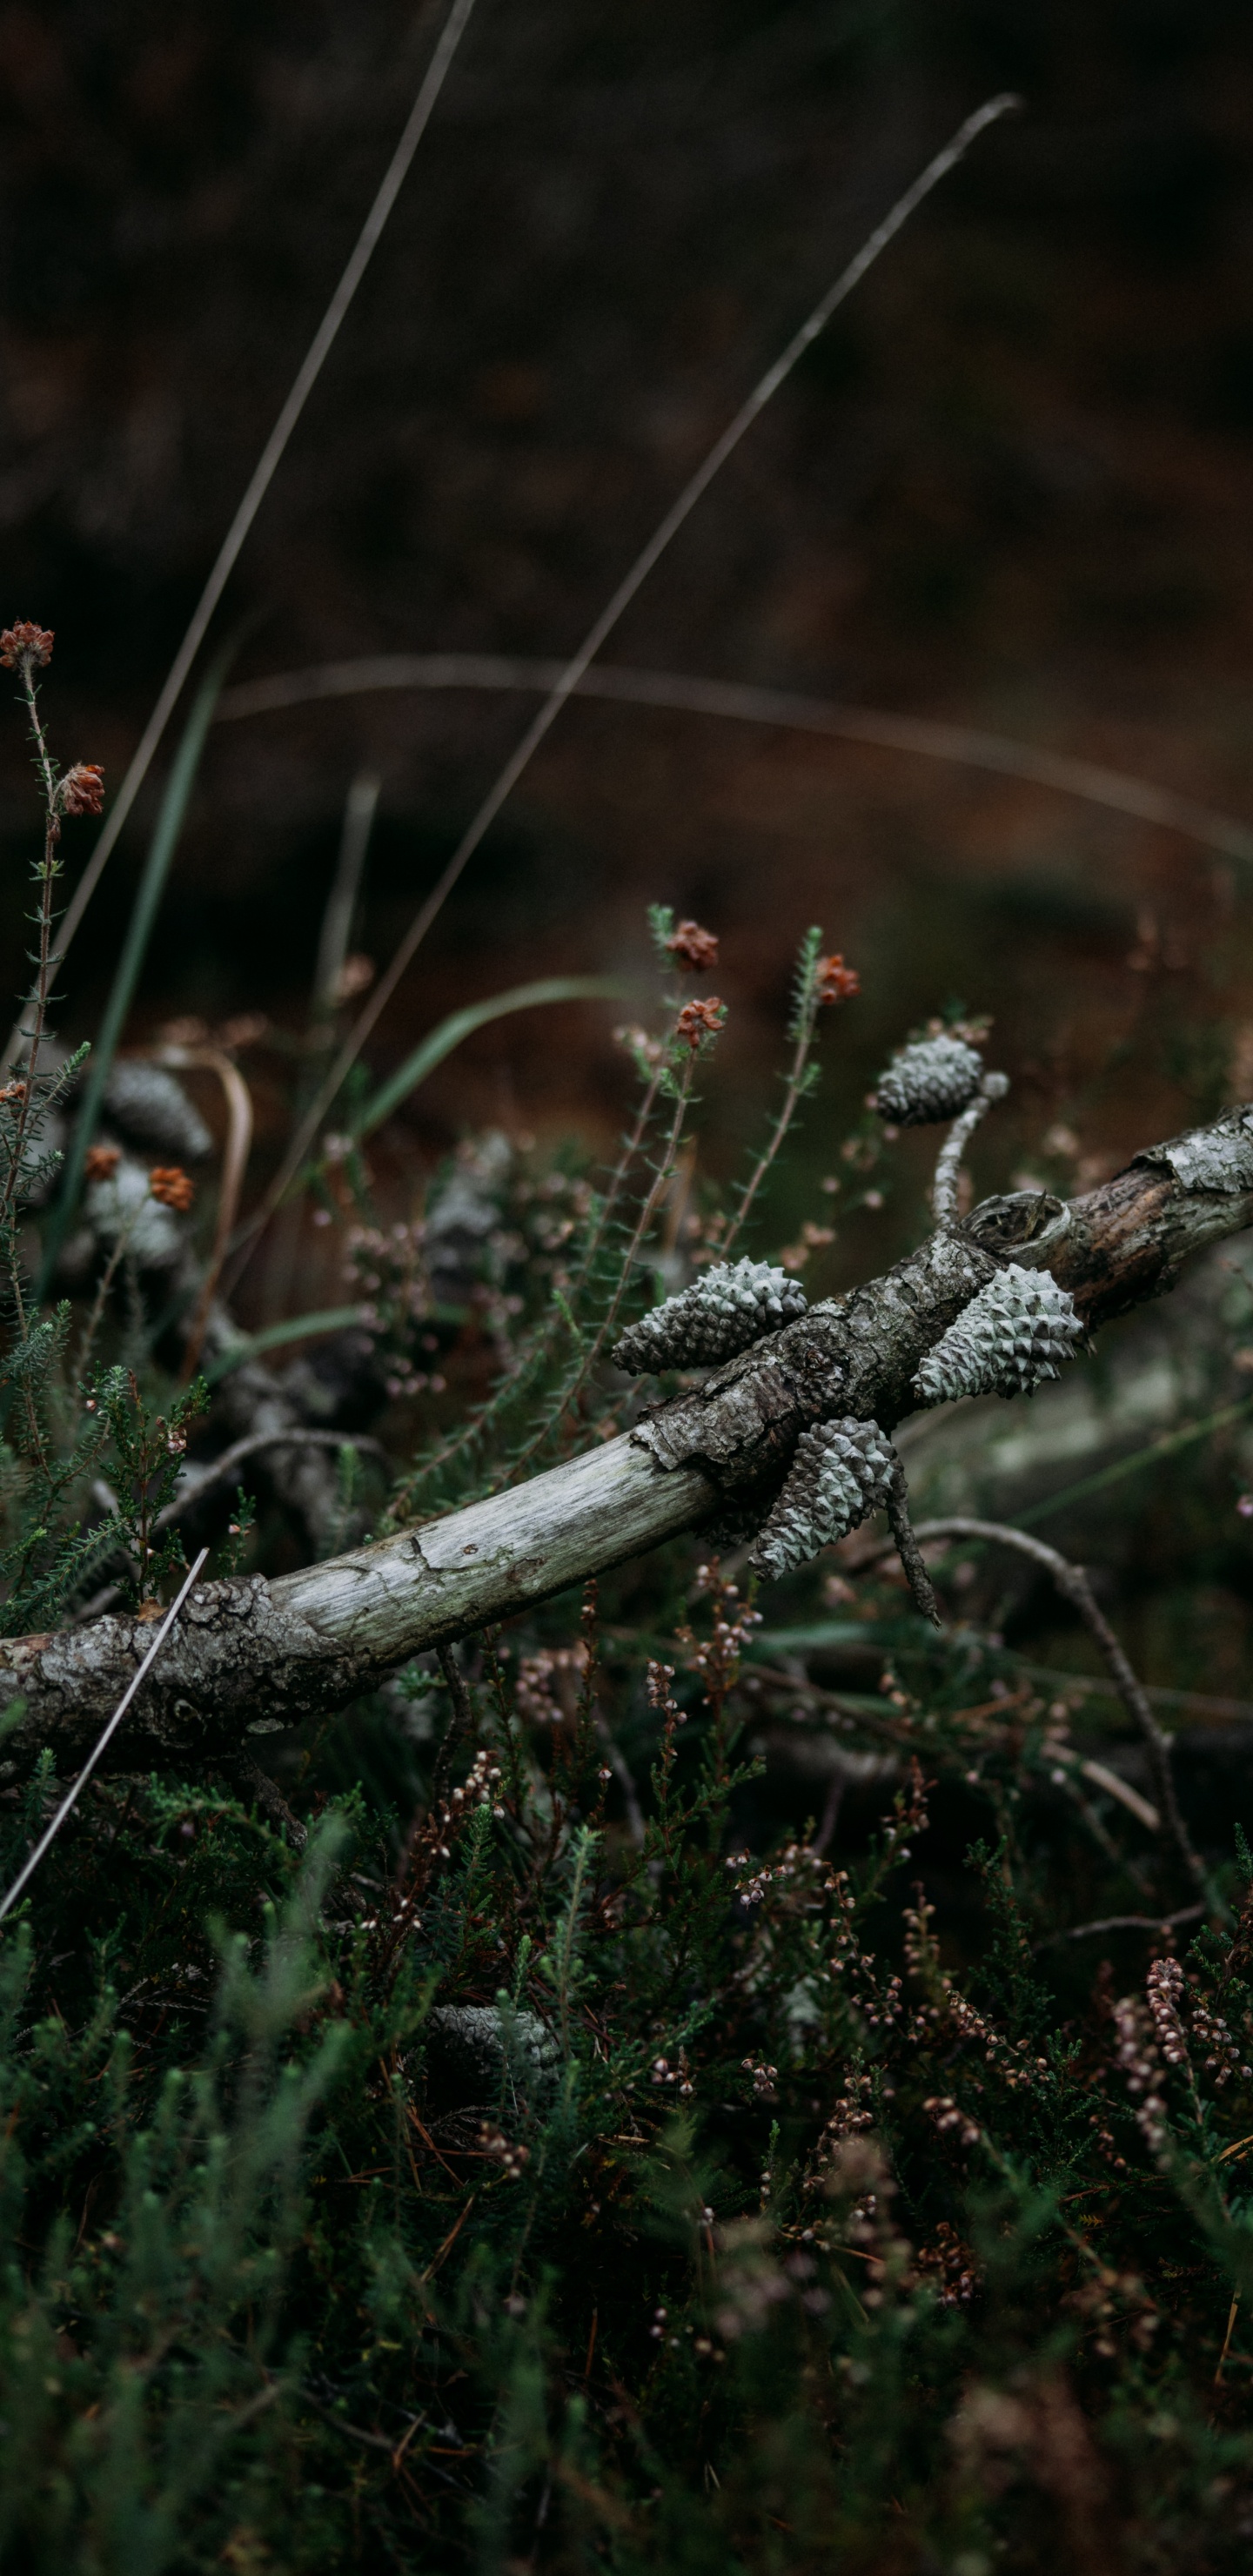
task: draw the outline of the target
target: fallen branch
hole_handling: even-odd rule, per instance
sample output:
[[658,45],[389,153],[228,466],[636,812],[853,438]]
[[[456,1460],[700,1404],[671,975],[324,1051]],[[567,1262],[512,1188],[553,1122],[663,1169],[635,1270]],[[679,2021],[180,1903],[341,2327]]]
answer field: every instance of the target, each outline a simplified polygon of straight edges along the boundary
[[[1072,1295],[1088,1329],[1170,1288],[1186,1258],[1253,1223],[1253,1107],[1140,1154],[1124,1173],[1066,1206],[1043,1191],[988,1199],[956,1231],[935,1236],[888,1273],[842,1299],[824,1302],[653,1413],[639,1427],[507,1492],[270,1582],[258,1576],[201,1587],[113,1747],[118,1765],[237,1756],[247,1735],[345,1705],[411,1656],[520,1612],[725,1511],[771,1501],[803,1430],[820,1420],[853,1414],[890,1428],[918,1403],[910,1385],[921,1360],[1004,1260],[1047,1268]],[[47,1744],[64,1772],[89,1748],[150,1643],[144,1623],[112,1616],[89,1626],[0,1646],[0,1684],[26,1704],[4,1741],[6,1777],[28,1767]]]

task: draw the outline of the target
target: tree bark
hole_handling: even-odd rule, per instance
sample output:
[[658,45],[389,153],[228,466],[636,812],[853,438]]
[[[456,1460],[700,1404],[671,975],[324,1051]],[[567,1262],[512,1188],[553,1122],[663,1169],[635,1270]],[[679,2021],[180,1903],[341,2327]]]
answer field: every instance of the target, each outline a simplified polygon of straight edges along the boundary
[[[203,1586],[195,1595],[110,1750],[115,1767],[239,1756],[252,1737],[347,1704],[413,1654],[515,1614],[732,1507],[764,1515],[806,1426],[835,1415],[875,1418],[887,1430],[916,1407],[910,1384],[921,1359],[1004,1260],[1048,1269],[1072,1293],[1089,1329],[1171,1287],[1188,1256],[1253,1223],[1253,1106],[1144,1152],[1113,1180],[1066,1205],[1041,1191],[987,1199],[955,1233],[935,1235],[891,1271],[842,1299],[826,1301],[651,1414],[636,1428],[507,1492],[272,1582],[253,1577]],[[88,1752],[149,1642],[146,1623],[114,1615],[89,1626],[0,1644],[0,1690],[25,1703],[5,1727],[0,1773],[12,1779],[48,1745],[66,1776]]]

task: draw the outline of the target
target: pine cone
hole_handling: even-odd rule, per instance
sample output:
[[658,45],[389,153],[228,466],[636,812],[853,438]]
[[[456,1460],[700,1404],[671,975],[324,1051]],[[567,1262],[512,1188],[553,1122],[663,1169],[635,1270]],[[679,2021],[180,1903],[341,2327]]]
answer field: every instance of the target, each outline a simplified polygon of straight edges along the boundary
[[618,1366],[633,1374],[716,1364],[727,1359],[806,1311],[806,1299],[799,1283],[781,1269],[745,1258],[733,1265],[721,1264],[707,1270],[683,1293],[665,1301],[625,1332],[613,1355]]
[[944,1121],[958,1116],[976,1095],[985,1072],[982,1059],[973,1047],[953,1037],[942,1035],[906,1047],[895,1056],[890,1067],[877,1081],[876,1103],[880,1116],[900,1127]]
[[849,1417],[819,1425],[801,1436],[786,1482],[756,1542],[752,1561],[756,1570],[771,1578],[808,1562],[824,1545],[854,1529],[885,1501],[899,1466],[895,1451],[876,1423]]
[[913,1382],[915,1391],[926,1404],[994,1391],[1007,1398],[1032,1393],[1043,1380],[1058,1376],[1060,1364],[1071,1358],[1084,1330],[1069,1293],[1059,1286],[1048,1270],[1031,1271],[1010,1263],[979,1291],[921,1364]]

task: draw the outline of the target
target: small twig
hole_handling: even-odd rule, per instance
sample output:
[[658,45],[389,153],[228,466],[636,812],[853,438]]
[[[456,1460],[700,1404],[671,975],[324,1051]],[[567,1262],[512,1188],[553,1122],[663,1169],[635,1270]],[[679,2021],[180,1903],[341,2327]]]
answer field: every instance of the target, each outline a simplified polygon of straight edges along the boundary
[[1031,1559],[1049,1573],[1058,1589],[1078,1611],[1105,1658],[1119,1696],[1140,1731],[1147,1746],[1162,1809],[1184,1866],[1209,1903],[1215,1902],[1203,1862],[1194,1847],[1179,1808],[1167,1740],[1122,1647],[1097,1606],[1086,1572],[1042,1541],[1009,1525],[960,1516],[921,1523],[914,1535],[918,1541],[963,1538],[1008,1546]]
[[1151,1833],[1161,1832],[1161,1817],[1159,1811],[1116,1772],[1093,1758],[1082,1758],[1079,1763],[1080,1772],[1094,1785],[1113,1797]]
[[154,1521],[154,1531],[176,1524],[215,1486],[228,1480],[248,1456],[268,1448],[305,1447],[335,1448],[350,1447],[385,1459],[387,1454],[381,1443],[369,1435],[291,1427],[242,1436],[197,1474],[194,1464],[183,1472],[188,1481]]
[[940,1611],[909,1515],[907,1489],[904,1471],[898,1460],[886,1504],[892,1538],[908,1581],[915,1606],[937,1628],[943,1626]]
[[1221,2384],[1223,2368],[1230,2348],[1239,2306],[1239,2291],[1232,2296],[1224,2342],[1214,2376],[1214,2386]]
[[141,1663],[69,1791],[63,1799],[46,1830],[0,1902],[0,1921],[7,1915],[36,1870],[72,1810],[138,1690],[152,1668],[204,1566],[209,1552],[207,1547],[200,1552]]
[[308,1829],[291,1809],[275,1781],[245,1752],[238,1757],[235,1766],[239,1774],[247,1783],[272,1823],[286,1828],[297,1852],[304,1852],[308,1842]]
[[1166,1915],[1128,1914],[1099,1919],[1058,1931],[1033,1944],[1033,1952],[1039,1952],[1056,1945],[1124,1930],[1139,1930],[1156,1933],[1203,1917],[1208,1909],[1204,1904],[1195,1903]]
[[937,1228],[946,1232],[953,1231],[959,1222],[958,1187],[962,1159],[972,1136],[990,1107],[1005,1096],[1009,1087],[1008,1077],[1004,1073],[990,1072],[984,1076],[977,1094],[963,1113],[955,1120],[937,1159],[932,1195],[933,1211]]
[[1231,2143],[1224,2148],[1215,2160],[1215,2164],[1219,2164],[1253,2145],[1253,2133],[1239,2140]]
[[426,2285],[449,2253],[478,2196],[477,2188],[469,2197],[453,2227],[419,2278],[420,2284]]

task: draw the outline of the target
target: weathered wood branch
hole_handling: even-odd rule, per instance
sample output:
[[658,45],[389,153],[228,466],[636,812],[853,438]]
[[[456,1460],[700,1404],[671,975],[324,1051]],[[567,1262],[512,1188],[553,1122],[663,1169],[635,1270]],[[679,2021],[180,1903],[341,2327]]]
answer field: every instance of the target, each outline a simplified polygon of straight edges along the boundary
[[[511,1615],[735,1506],[766,1506],[781,1481],[801,1431],[826,1416],[853,1414],[890,1428],[916,1406],[910,1384],[920,1361],[1004,1259],[1047,1268],[1072,1293],[1089,1329],[1171,1287],[1189,1256],[1253,1223],[1253,1105],[1144,1153],[1114,1179],[1066,1205],[1041,1191],[986,1200],[957,1231],[934,1236],[887,1274],[842,1299],[826,1301],[652,1414],[636,1429],[496,1497],[271,1582],[258,1577],[207,1585],[194,1596],[113,1748],[118,1765],[240,1757],[256,1734],[345,1705],[412,1655]],[[0,1644],[0,1689],[26,1702],[1,1747],[7,1777],[27,1767],[46,1744],[67,1775],[93,1744],[150,1640],[145,1622],[113,1616],[81,1628]]]

